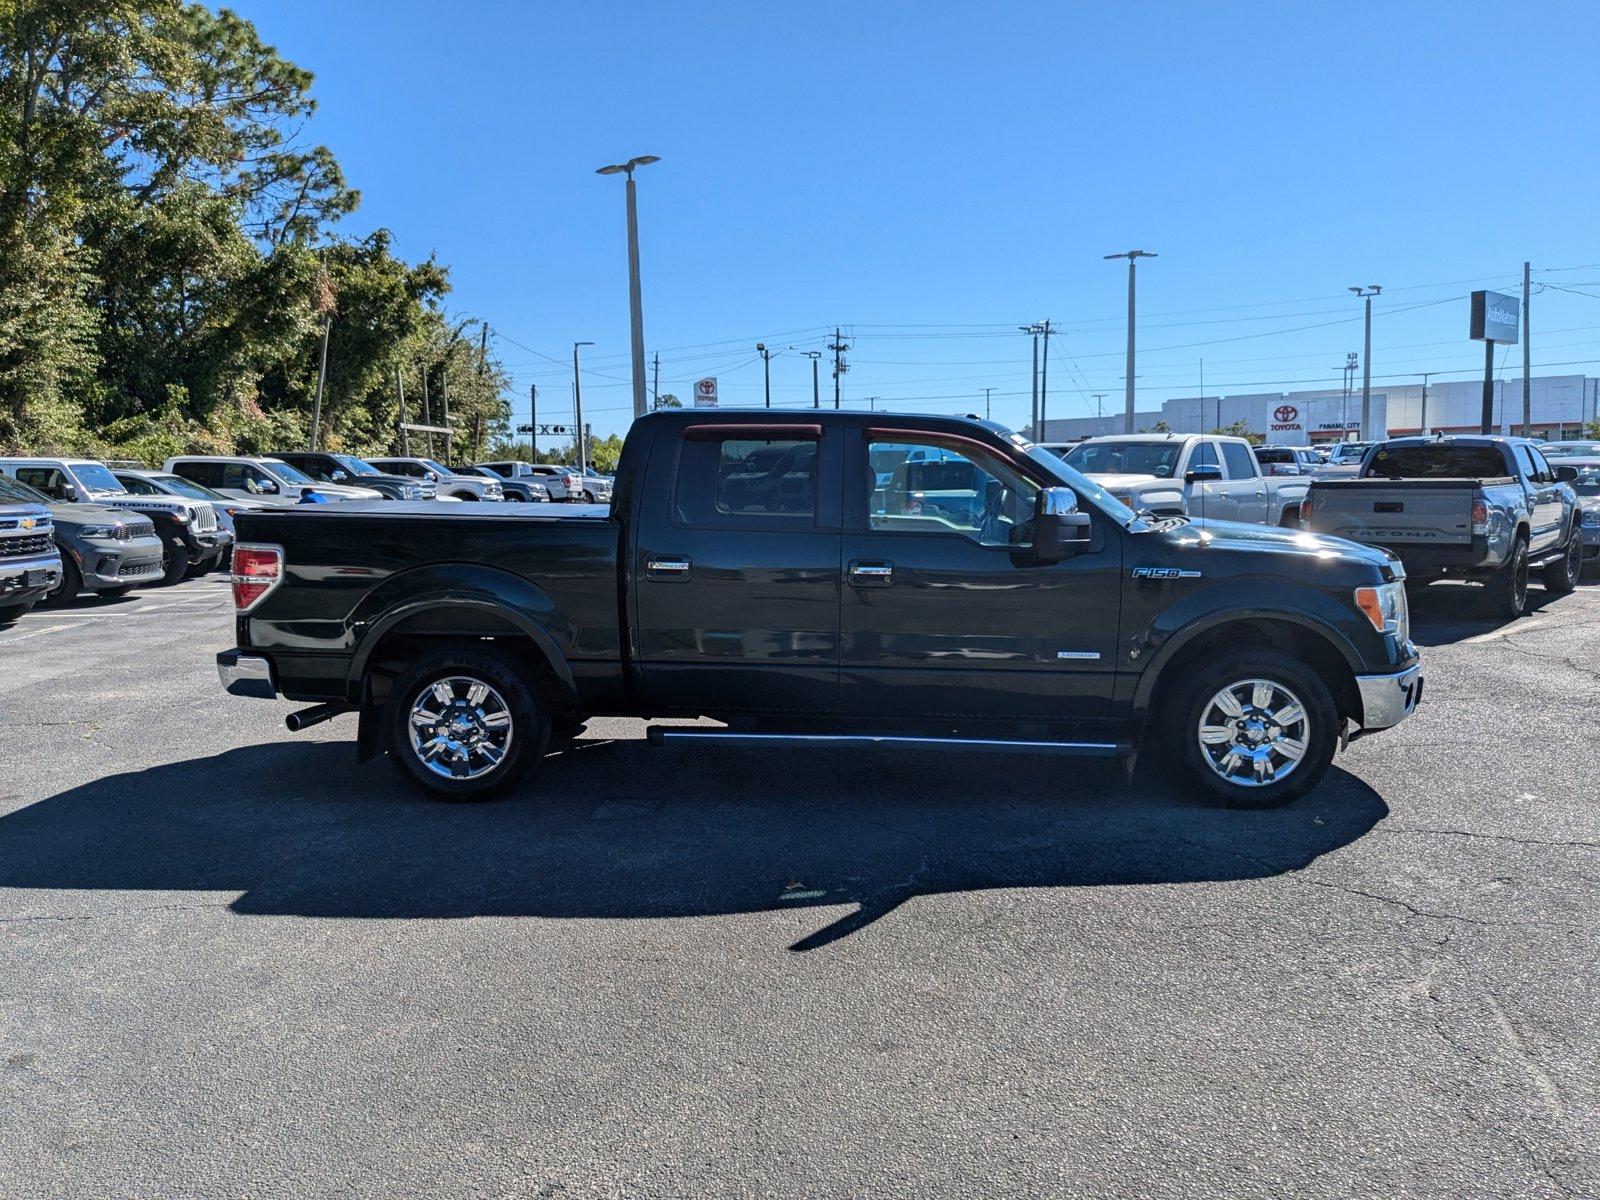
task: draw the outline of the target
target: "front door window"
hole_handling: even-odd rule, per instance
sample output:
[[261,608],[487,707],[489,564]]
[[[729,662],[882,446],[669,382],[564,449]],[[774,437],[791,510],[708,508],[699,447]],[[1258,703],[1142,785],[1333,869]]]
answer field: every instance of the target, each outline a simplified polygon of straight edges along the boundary
[[986,546],[1025,546],[1032,541],[1032,517],[1039,488],[996,457],[980,450],[959,449],[933,441],[873,441],[868,450],[872,488],[868,506],[868,525],[875,530],[959,535]]

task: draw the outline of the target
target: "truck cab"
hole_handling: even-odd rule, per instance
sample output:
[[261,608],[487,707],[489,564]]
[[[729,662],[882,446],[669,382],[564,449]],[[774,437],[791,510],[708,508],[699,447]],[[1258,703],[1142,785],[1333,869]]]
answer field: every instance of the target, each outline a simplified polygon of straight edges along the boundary
[[1131,507],[1161,515],[1186,515],[1256,524],[1294,525],[1307,486],[1303,481],[1268,479],[1247,440],[1241,437],[1155,433],[1096,437],[1074,444],[1063,453],[1063,460]]

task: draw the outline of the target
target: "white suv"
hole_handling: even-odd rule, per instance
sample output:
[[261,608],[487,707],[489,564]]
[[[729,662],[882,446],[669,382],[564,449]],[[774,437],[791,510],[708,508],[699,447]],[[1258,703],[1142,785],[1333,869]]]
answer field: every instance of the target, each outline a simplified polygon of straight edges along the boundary
[[299,503],[306,492],[314,492],[330,500],[382,500],[384,495],[374,489],[340,484],[327,484],[316,481],[288,464],[272,457],[226,456],[183,456],[166,459],[163,470],[229,496],[286,504]]

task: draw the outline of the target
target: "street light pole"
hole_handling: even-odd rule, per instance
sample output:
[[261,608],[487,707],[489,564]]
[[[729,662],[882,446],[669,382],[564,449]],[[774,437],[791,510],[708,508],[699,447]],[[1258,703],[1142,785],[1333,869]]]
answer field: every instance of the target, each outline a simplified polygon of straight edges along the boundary
[[993,389],[992,387],[985,387],[985,419],[988,420],[992,419],[991,414],[991,396]]
[[1420,417],[1420,427],[1419,432],[1422,436],[1426,436],[1428,432],[1427,417],[1428,381],[1433,374],[1442,373],[1438,371],[1416,373],[1423,379],[1422,387]]
[[813,379],[813,408],[820,408],[819,362],[822,355],[820,351],[809,350],[801,352],[811,360]]
[[1126,376],[1124,434],[1134,433],[1135,409],[1135,336],[1136,314],[1136,260],[1141,257],[1157,257],[1157,253],[1134,249],[1127,252],[1102,256],[1106,260],[1126,258],[1128,262]]
[[608,175],[626,173],[626,203],[629,271],[632,366],[633,415],[636,420],[646,413],[645,358],[642,315],[642,292],[640,276],[636,192],[633,174],[637,167],[660,161],[658,156],[647,155],[631,158],[626,163],[610,165],[597,169],[597,174]]
[[586,475],[586,449],[585,428],[582,408],[579,357],[579,348],[596,344],[591,341],[573,342],[573,370],[574,404],[576,425],[575,442],[580,477]]
[[1360,439],[1364,441],[1374,440],[1371,433],[1371,398],[1370,394],[1371,378],[1371,337],[1372,297],[1382,292],[1381,285],[1368,285],[1364,287],[1352,287],[1348,289],[1364,301],[1364,347],[1362,355],[1362,366],[1363,382]]
[[765,407],[770,409],[771,405],[770,384],[770,365],[771,353],[763,343],[757,343],[755,348],[763,361],[764,371],[764,395]]

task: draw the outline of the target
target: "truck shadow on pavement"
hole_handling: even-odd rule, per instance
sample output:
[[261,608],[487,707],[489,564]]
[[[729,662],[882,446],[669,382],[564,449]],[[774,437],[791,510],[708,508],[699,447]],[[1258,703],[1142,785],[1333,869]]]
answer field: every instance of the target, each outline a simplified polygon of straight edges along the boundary
[[[1517,622],[1485,614],[1483,588],[1475,584],[1450,582],[1434,584],[1409,594],[1413,640],[1420,647],[1447,645],[1499,630],[1514,631]],[[1565,597],[1548,592],[1535,581],[1530,583],[1523,620],[1560,605]]]
[[1076,760],[910,754],[658,750],[641,742],[583,739],[554,754],[542,774],[506,800],[468,805],[439,804],[412,793],[383,761],[357,766],[349,743],[272,743],[101,778],[0,817],[0,888],[241,892],[231,909],[242,914],[341,918],[448,918],[491,915],[557,918],[656,918],[847,906],[790,948],[809,951],[860,930],[914,896],[981,889],[1190,883],[1262,878],[1296,870],[1362,836],[1389,812],[1379,795],[1355,777],[1335,768],[1312,795],[1280,811],[1246,812],[1214,808],[1142,775],[1129,787],[1114,765]]

